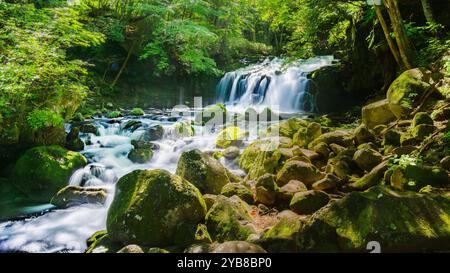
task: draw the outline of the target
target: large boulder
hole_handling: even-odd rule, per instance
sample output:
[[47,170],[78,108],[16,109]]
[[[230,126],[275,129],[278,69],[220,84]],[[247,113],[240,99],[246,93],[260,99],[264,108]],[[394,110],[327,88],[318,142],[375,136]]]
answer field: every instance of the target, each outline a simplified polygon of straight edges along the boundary
[[296,239],[303,225],[302,221],[298,215],[290,211],[285,211],[280,213],[279,220],[274,226],[269,229],[263,234],[262,238],[256,242],[262,246],[268,251],[272,253],[297,253],[300,251],[298,243]]
[[362,121],[364,125],[371,129],[379,125],[385,125],[395,120],[396,118],[392,112],[389,106],[389,101],[386,99],[364,106],[362,110]]
[[77,170],[83,167],[87,164],[87,159],[81,154],[67,150],[59,146],[42,146],[28,150],[17,162],[14,168],[14,175],[16,182],[16,186],[25,193],[37,201],[48,202],[59,190],[67,185],[72,174]]
[[339,130],[327,133],[326,133],[317,138],[309,144],[309,148],[314,148],[317,144],[322,143],[329,144],[327,145],[333,144],[337,144],[344,147],[348,147],[353,145],[353,136],[352,132],[344,130]]
[[301,161],[297,161],[293,160],[294,161],[288,161],[277,174],[277,184],[282,187],[292,180],[297,180],[302,182],[307,185],[311,185],[324,177],[324,174],[319,171],[315,166],[309,163]]
[[236,196],[229,198],[222,196],[218,196],[215,203],[206,215],[206,224],[209,232],[213,240],[221,242],[238,240],[239,241],[245,241],[254,232],[254,228],[251,224],[253,220],[251,214],[252,209],[249,205]]
[[307,191],[305,192],[300,192],[296,193],[291,201],[290,206],[291,210],[301,215],[306,215],[311,214],[317,211],[326,205],[327,205],[331,198],[325,192],[319,191]]
[[107,223],[108,234],[113,241],[120,242],[125,245],[139,243],[147,246],[160,247],[189,244],[193,242],[198,222],[202,220],[206,213],[206,205],[198,189],[183,178],[163,170],[157,170],[143,171],[139,170],[122,177],[118,182],[114,199],[108,212]]
[[309,143],[310,143],[322,135],[322,131],[321,126],[319,123],[315,122],[311,123],[306,127],[301,128],[298,132],[294,135],[293,140],[294,143],[301,147],[307,147]]
[[235,195],[242,199],[244,201],[249,204],[253,204],[254,203],[253,192],[243,184],[241,183],[229,183],[223,187],[221,193],[222,195],[227,197],[231,197]]
[[298,118],[292,118],[287,120],[281,121],[272,126],[268,128],[267,133],[268,136],[277,136],[286,137],[292,139],[294,136],[300,129],[308,127],[308,121]]
[[263,204],[270,206],[271,206],[275,203],[277,195],[277,190],[278,188],[275,182],[275,175],[267,174],[265,174],[258,179],[255,185],[256,197],[256,201]]
[[369,242],[375,241],[382,245],[382,252],[413,252],[450,250],[450,198],[442,196],[429,194],[425,195],[410,192],[404,193],[398,192],[382,187],[375,187],[366,192],[353,192],[342,199],[333,201],[327,206],[313,215],[308,221],[299,236],[299,242],[303,251],[308,252],[367,252],[366,248]]
[[440,167],[426,166],[422,164],[409,164],[405,166],[397,166],[393,167],[393,172],[390,178],[391,185],[395,188],[401,190],[405,190],[418,191],[422,188],[426,186],[440,187],[444,187],[450,185],[450,178],[446,171]]
[[247,133],[243,130],[238,127],[232,126],[234,127],[228,127],[219,132],[216,139],[216,147],[219,148],[225,149],[231,146],[241,146],[247,135]]
[[355,152],[353,159],[358,166],[359,167],[364,170],[370,172],[373,168],[377,166],[382,162],[383,158],[383,156],[378,152],[372,149],[366,148],[359,150]]
[[55,206],[63,209],[84,204],[98,204],[102,205],[106,203],[107,194],[106,190],[101,188],[84,188],[76,186],[67,186],[61,190],[52,198],[50,203]]
[[431,77],[431,72],[427,70],[419,68],[415,68],[404,72],[392,83],[388,91],[387,96],[389,103],[389,107],[396,117],[400,119],[410,114],[417,106],[422,95],[429,89],[433,88],[430,83]]
[[219,194],[221,193],[223,187],[230,182],[235,182],[232,174],[217,160],[207,154],[197,150],[191,150],[182,154],[179,160],[176,172],[176,174],[180,176],[195,185],[202,193]]
[[262,140],[258,140],[249,145],[244,151],[241,156],[239,162],[239,167],[248,173],[248,179],[256,179],[261,176],[267,173],[271,174],[275,174],[279,167],[279,162],[282,156],[281,152],[278,149],[278,145],[270,140],[272,139],[266,139]]

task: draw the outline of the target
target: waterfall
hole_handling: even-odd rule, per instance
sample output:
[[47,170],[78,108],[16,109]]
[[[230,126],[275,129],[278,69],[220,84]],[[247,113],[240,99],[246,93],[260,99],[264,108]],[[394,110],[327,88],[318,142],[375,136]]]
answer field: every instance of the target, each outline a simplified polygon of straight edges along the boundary
[[316,101],[317,93],[314,82],[308,78],[309,74],[323,67],[331,65],[334,59],[333,56],[323,56],[304,60],[299,60],[285,65],[282,59],[276,58],[272,60],[266,59],[264,62],[246,67],[232,72],[226,73],[217,86],[217,101],[230,106],[239,108],[256,107],[265,107],[278,106],[281,111],[293,111],[318,112]]

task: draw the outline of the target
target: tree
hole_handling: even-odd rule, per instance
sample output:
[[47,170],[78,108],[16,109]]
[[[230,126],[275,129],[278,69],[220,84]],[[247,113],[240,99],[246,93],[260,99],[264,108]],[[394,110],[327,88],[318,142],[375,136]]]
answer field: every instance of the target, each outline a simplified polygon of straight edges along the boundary
[[432,8],[431,4],[429,0],[421,0],[421,5],[422,3],[423,10],[426,20],[430,23],[431,23],[435,22]]

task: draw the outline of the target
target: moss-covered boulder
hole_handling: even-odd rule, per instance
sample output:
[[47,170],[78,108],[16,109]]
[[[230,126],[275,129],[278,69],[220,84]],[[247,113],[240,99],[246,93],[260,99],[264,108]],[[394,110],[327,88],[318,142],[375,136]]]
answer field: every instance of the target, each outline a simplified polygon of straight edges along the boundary
[[136,245],[128,245],[119,250],[117,253],[124,254],[143,254],[144,252],[140,246]]
[[355,181],[347,185],[345,185],[345,188],[351,191],[352,190],[358,190],[363,191],[375,186],[380,185],[383,181],[386,172],[388,171],[389,167],[389,161],[384,161],[374,168],[368,173],[363,176],[364,177],[359,178]]
[[313,141],[322,135],[322,131],[321,126],[319,123],[313,122],[306,127],[301,128],[294,136],[293,139],[293,143],[301,147],[306,147]]
[[59,190],[67,185],[72,174],[78,169],[84,167],[87,163],[87,159],[81,154],[67,150],[59,146],[43,146],[29,149],[17,162],[14,168],[14,175],[17,187],[34,199],[38,201],[48,202]]
[[364,170],[370,172],[373,168],[377,166],[382,162],[383,158],[383,156],[378,152],[374,150],[366,148],[359,150],[355,152],[353,159],[358,166],[359,167]]
[[193,242],[197,225],[204,217],[206,213],[206,205],[198,189],[189,182],[178,176],[163,170],[152,170],[148,171],[135,171],[123,177],[118,181],[114,199],[108,212],[107,223],[108,234],[113,241],[125,244],[133,244],[137,243],[149,246],[161,247],[188,244]]
[[312,185],[312,189],[318,191],[331,191],[338,187],[340,183],[340,181],[338,177],[332,174],[327,174],[323,179],[316,182]]
[[272,227],[265,232],[260,240],[256,241],[259,244],[270,253],[296,253],[300,251],[299,246],[297,239],[298,234],[301,230],[303,223],[298,215],[290,211],[286,211],[281,213],[280,220]]
[[155,125],[146,129],[140,134],[136,140],[145,141],[156,141],[162,139],[164,135],[164,128],[160,125]]
[[290,206],[291,210],[297,213],[302,215],[306,215],[314,213],[323,207],[327,205],[331,198],[325,192],[319,191],[307,191],[305,192],[300,192],[296,193],[291,201]]
[[437,129],[434,125],[423,124],[415,126],[411,131],[411,134],[415,139],[419,140],[423,140],[434,133]]
[[135,108],[130,111],[130,115],[135,116],[144,116],[145,114],[144,110],[140,108]]
[[225,124],[226,120],[227,111],[225,106],[222,104],[217,104],[205,108],[202,112],[198,113],[195,117],[195,123],[199,125],[205,125],[210,122],[218,123],[220,123],[215,125],[221,125]]
[[433,87],[430,84],[431,72],[420,68],[416,68],[404,72],[392,83],[388,91],[387,96],[389,103],[389,107],[397,118],[402,118],[410,114],[418,105],[421,96],[428,90]]
[[239,163],[239,167],[248,173],[248,179],[256,179],[261,176],[267,173],[271,174],[275,174],[279,167],[279,162],[282,156],[282,155],[278,149],[278,145],[270,139],[266,139],[262,140],[258,140],[250,144],[243,152],[240,158]]
[[179,138],[189,137],[193,137],[195,134],[195,130],[191,123],[186,121],[182,121],[174,124],[172,130],[173,128],[173,133],[174,137]]
[[90,134],[98,134],[98,129],[94,124],[90,123],[86,123],[81,125],[80,125],[79,129],[81,133]]
[[52,198],[50,203],[55,206],[63,209],[84,204],[98,204],[102,205],[106,203],[107,194],[106,190],[101,188],[84,188],[76,186],[67,186],[61,190]]
[[371,104],[365,106],[362,110],[362,121],[364,125],[371,129],[379,125],[385,125],[395,120],[396,118],[389,106],[389,102],[386,98],[385,100],[378,101]]
[[369,242],[376,241],[381,244],[383,252],[414,252],[450,250],[450,198],[442,196],[428,194],[424,195],[410,192],[404,193],[394,191],[384,187],[375,187],[366,192],[353,192],[339,200],[333,201],[327,206],[312,216],[305,225],[298,237],[302,250],[308,252],[367,252],[366,248]]
[[223,151],[223,156],[227,159],[232,160],[238,158],[240,154],[240,149],[238,147],[232,146],[227,148]]
[[198,150],[193,150],[182,153],[177,166],[176,174],[180,176],[195,185],[202,193],[219,194],[221,193],[223,187],[230,182],[235,182],[231,173],[218,161],[209,155]]
[[66,143],[65,147],[70,150],[75,151],[81,151],[83,150],[85,145],[84,145],[83,141],[79,138],[80,131],[78,127],[72,127],[68,135],[66,137]]
[[248,188],[242,184],[240,183],[229,183],[222,188],[221,195],[228,197],[231,197],[235,195],[242,199],[244,201],[249,204],[253,204],[254,203],[253,192]]
[[413,119],[412,127],[416,127],[416,126],[424,124],[429,125],[433,125],[434,123],[433,119],[431,117],[428,113],[424,112],[420,112],[416,114]]
[[335,131],[323,134],[308,145],[310,149],[314,148],[317,144],[321,143],[325,143],[329,145],[332,144],[337,144],[344,147],[348,147],[353,145],[353,136],[352,132],[344,130],[339,130]]
[[277,183],[279,186],[283,186],[287,184],[290,180],[297,180],[302,182],[307,185],[311,185],[324,177],[324,174],[319,171],[315,166],[309,163],[301,161],[297,161],[288,161],[277,174]]
[[115,242],[112,241],[108,234],[106,230],[102,231],[99,231],[94,234],[89,238],[87,240],[87,248],[84,253],[94,254],[107,253],[118,253],[116,252],[123,248],[123,245],[119,243]]
[[390,178],[391,184],[394,188],[401,190],[405,190],[418,191],[422,188],[426,186],[438,187],[442,187],[450,185],[450,178],[446,171],[440,167],[426,166],[422,164],[409,164],[405,166],[395,166],[393,172]]
[[243,142],[246,138],[247,137],[247,133],[243,130],[238,127],[232,126],[233,127],[228,127],[219,132],[219,133],[216,138],[216,147],[219,148],[225,149],[231,146],[241,146]]
[[266,174],[258,178],[258,179],[255,185],[256,197],[256,201],[265,205],[271,206],[275,203],[277,195],[277,192],[278,188],[275,181],[276,177],[274,176],[276,175]]
[[279,188],[278,188],[276,196],[276,204],[277,208],[289,208],[290,203],[294,195],[299,192],[303,192],[308,191],[308,190],[305,184],[299,181],[295,180],[292,180],[285,185]]
[[375,142],[376,138],[374,134],[363,124],[361,125],[355,129],[354,134],[355,138],[355,142],[357,146],[367,143]]
[[133,149],[128,155],[128,159],[134,163],[143,164],[147,163],[152,159],[154,154],[153,150],[146,148],[136,148],[138,149]]
[[236,196],[229,198],[222,196],[218,196],[216,201],[212,208],[208,212],[206,216],[206,225],[213,240],[221,242],[238,240],[239,241],[245,241],[251,234],[255,232],[254,228],[251,224],[252,222],[251,207],[246,203]]
[[296,118],[292,118],[287,120],[281,121],[279,123],[275,124],[268,128],[267,133],[268,136],[279,136],[286,137],[292,139],[294,136],[300,129],[308,127],[309,122],[303,119]]

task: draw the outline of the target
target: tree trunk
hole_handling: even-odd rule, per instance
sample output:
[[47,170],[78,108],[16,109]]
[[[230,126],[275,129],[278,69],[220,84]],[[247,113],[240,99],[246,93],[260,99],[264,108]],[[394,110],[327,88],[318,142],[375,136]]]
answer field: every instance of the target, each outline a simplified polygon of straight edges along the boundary
[[111,87],[114,87],[117,83],[121,75],[125,69],[130,59],[133,52],[134,48],[136,44],[134,41],[130,49],[124,62],[121,67],[112,84],[111,83]]
[[384,19],[382,12],[379,6],[375,5],[374,4],[374,8],[376,12],[378,20],[379,20],[381,26],[391,52],[394,58],[398,65],[402,68],[404,68],[404,65],[401,59],[399,54],[398,49],[392,38],[390,34],[390,30]]
[[384,2],[388,12],[395,35],[395,39],[399,50],[400,56],[404,64],[405,68],[410,69],[414,68],[414,54],[411,45],[407,36],[406,35],[406,31],[404,26],[402,17],[399,10],[397,0],[385,0]]
[[431,23],[434,22],[435,22],[432,8],[429,0],[421,0],[422,5],[424,14],[426,18],[427,22]]

